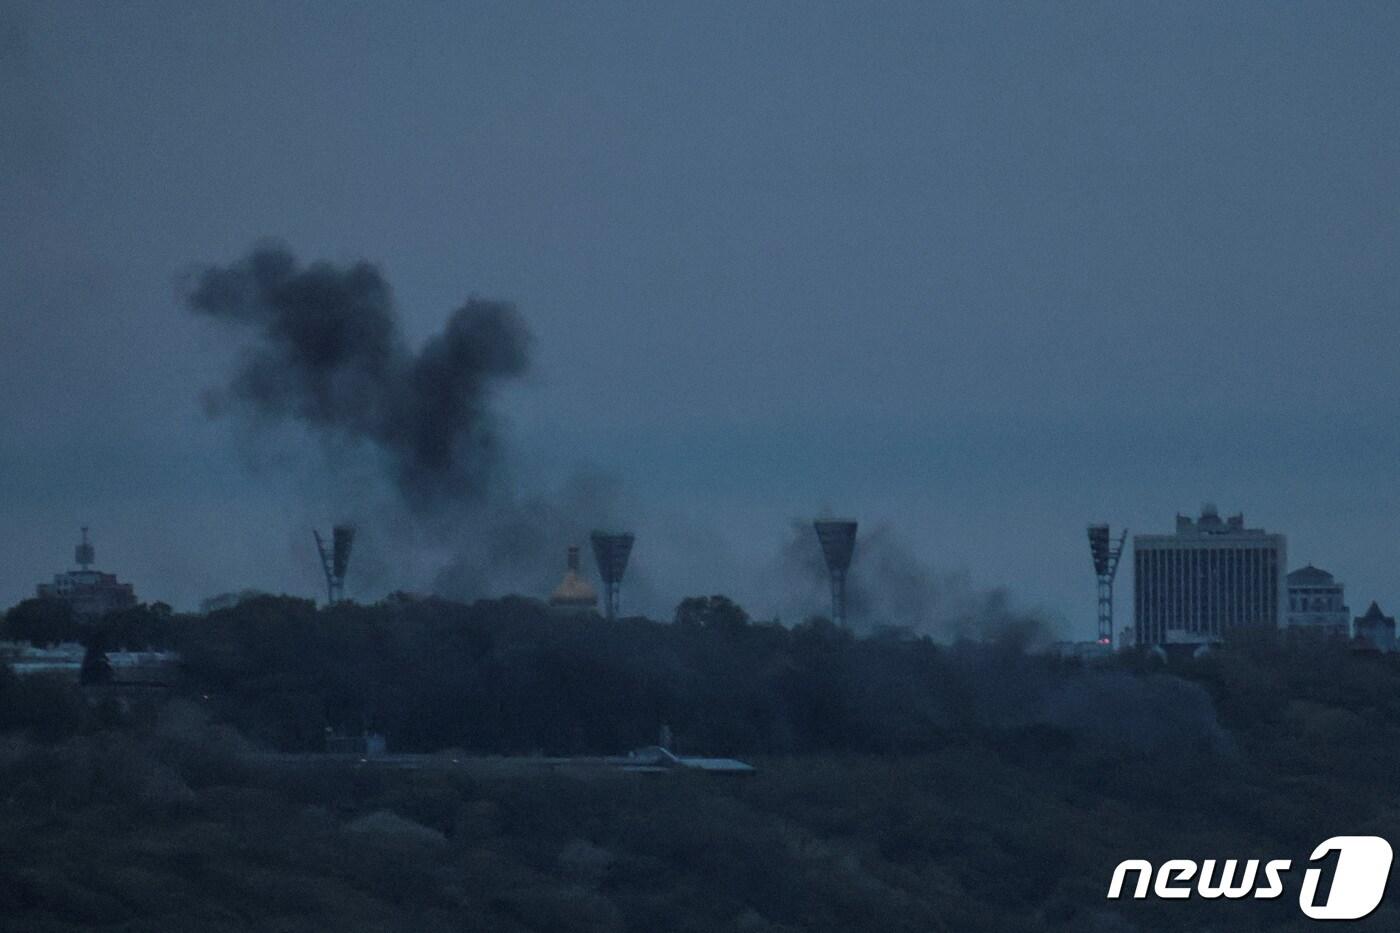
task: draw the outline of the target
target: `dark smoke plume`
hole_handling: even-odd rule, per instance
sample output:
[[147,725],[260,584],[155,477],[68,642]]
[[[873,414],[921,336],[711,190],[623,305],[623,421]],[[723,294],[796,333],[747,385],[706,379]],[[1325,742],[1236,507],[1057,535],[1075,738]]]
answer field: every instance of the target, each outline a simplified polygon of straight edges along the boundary
[[[859,532],[847,584],[847,605],[851,626],[865,632],[893,628],[945,641],[1007,639],[1023,645],[1049,638],[1045,621],[1014,606],[1006,588],[979,589],[963,574],[938,572],[923,562],[889,525],[877,525]],[[786,590],[779,596],[782,605],[798,609],[804,615],[830,614],[829,575],[810,520],[793,520],[774,576]]]
[[228,385],[210,395],[213,411],[233,410],[267,419],[298,422],[330,441],[367,443],[385,457],[399,494],[417,512],[442,504],[475,501],[485,493],[498,446],[487,405],[494,384],[525,372],[532,336],[511,304],[472,298],[451,314],[444,328],[416,353],[405,344],[388,285],[375,266],[363,261],[345,267],[322,261],[301,267],[284,246],[264,245],[231,266],[199,269],[185,298],[190,309],[238,325],[253,336],[240,366]]

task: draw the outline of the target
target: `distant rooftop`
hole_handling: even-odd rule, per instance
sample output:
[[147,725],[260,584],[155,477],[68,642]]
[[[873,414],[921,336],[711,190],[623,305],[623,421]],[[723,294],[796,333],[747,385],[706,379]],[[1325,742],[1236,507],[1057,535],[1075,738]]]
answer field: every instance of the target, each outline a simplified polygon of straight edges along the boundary
[[1287,576],[1287,582],[1289,586],[1310,586],[1331,585],[1335,583],[1333,574],[1309,564],[1302,568],[1290,572]]
[[1176,518],[1176,534],[1181,535],[1208,535],[1254,533],[1263,534],[1262,529],[1245,529],[1243,513],[1237,513],[1223,520],[1214,505],[1208,503],[1202,507],[1199,518],[1193,521],[1190,517],[1178,514]]
[[1358,623],[1371,624],[1387,624],[1392,627],[1396,624],[1393,618],[1385,615],[1378,605],[1377,601],[1372,601],[1365,614],[1357,619]]
[[[1199,517],[1194,519],[1189,516],[1178,513],[1175,522],[1175,537],[1202,538],[1214,536],[1249,537],[1261,537],[1267,534],[1263,528],[1246,528],[1243,513],[1237,513],[1223,519],[1214,505],[1207,502],[1202,508]],[[1141,535],[1134,538],[1164,538],[1172,535]]]
[[66,602],[79,617],[97,618],[111,611],[131,608],[138,604],[132,584],[120,582],[115,575],[91,569],[95,556],[95,550],[89,537],[89,529],[84,525],[81,540],[73,552],[80,569],[55,574],[51,583],[39,583],[36,588],[36,596],[41,599],[52,599]]

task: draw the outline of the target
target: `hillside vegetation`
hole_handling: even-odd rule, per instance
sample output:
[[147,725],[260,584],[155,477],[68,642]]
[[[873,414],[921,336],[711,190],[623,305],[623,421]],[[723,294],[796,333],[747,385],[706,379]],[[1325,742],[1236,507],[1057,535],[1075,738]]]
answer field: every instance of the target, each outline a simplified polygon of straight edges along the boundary
[[[675,623],[562,619],[523,599],[460,605],[427,600],[319,610],[302,601],[261,598],[206,617],[109,620],[89,638],[116,639],[121,626],[182,650],[187,664],[177,698],[124,711],[42,678],[0,677],[0,923],[22,930],[736,930],[1305,930],[1295,879],[1276,902],[1105,901],[1111,870],[1123,858],[1290,858],[1300,867],[1315,844],[1334,834],[1400,835],[1392,778],[1400,767],[1400,670],[1392,658],[1252,637],[1174,668],[1135,654],[1093,668],[1024,653],[1018,640],[945,646],[895,636],[855,639],[819,620],[792,629],[752,624],[728,601],[693,602]],[[288,766],[257,752],[316,748],[326,727],[383,729],[397,749],[611,754],[654,741],[659,723],[670,724],[683,751],[743,755],[760,767],[756,777],[547,774],[488,778],[448,764],[411,772],[332,762]],[[1394,929],[1400,914],[1386,902],[1361,928]]]

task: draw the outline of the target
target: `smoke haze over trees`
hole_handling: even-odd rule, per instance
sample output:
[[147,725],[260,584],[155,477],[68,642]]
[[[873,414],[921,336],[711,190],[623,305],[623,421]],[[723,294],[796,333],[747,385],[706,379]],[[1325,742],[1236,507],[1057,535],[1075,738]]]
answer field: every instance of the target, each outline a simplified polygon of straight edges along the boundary
[[[495,392],[528,372],[533,336],[511,303],[470,298],[416,351],[408,345],[388,281],[373,262],[301,264],[286,246],[269,240],[229,265],[196,268],[185,281],[185,301],[191,312],[217,320],[241,350],[231,378],[205,392],[210,414],[237,418],[254,434],[291,423],[319,440],[325,466],[313,486],[330,487],[332,521],[351,519],[368,527],[359,538],[350,581],[363,594],[423,588],[455,599],[546,593],[558,579],[564,547],[582,542],[592,528],[645,525],[641,554],[666,549],[693,560],[694,540],[661,520],[646,522],[619,478],[579,467],[556,488],[541,488],[529,466],[513,455],[492,405]],[[1012,607],[1005,590],[979,590],[962,575],[935,572],[886,524],[861,535],[849,586],[850,619],[859,631],[893,626],[947,640],[998,635],[1012,627],[1039,638],[1044,621]],[[764,606],[794,622],[829,610],[826,570],[807,521],[794,521],[790,537],[771,566],[751,580],[740,580]],[[678,582],[660,577],[644,555],[628,572],[628,598],[653,609],[679,598]]]
[[[859,631],[872,631],[889,626],[944,641],[1014,637],[1026,642],[1044,640],[1052,634],[1047,619],[1015,605],[1006,587],[979,588],[964,573],[939,572],[924,561],[890,524],[884,523],[860,528],[847,581],[847,603],[850,622]],[[779,606],[796,608],[802,616],[830,613],[829,573],[809,520],[793,520],[786,541],[768,577],[771,582],[769,597]]]

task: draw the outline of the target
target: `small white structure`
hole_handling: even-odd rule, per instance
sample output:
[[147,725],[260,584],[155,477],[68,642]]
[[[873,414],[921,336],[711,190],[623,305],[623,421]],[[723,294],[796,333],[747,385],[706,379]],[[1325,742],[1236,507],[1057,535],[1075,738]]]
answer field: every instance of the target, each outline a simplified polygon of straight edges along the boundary
[[[86,648],[77,642],[66,642],[44,647],[36,646],[28,642],[2,641],[0,645],[0,664],[7,664],[17,675],[57,674],[76,681],[80,678]],[[166,682],[172,679],[180,664],[180,656],[174,651],[138,651],[115,650],[104,653],[116,682]]]
[[0,643],[0,663],[8,664],[12,671],[19,675],[54,673],[68,675],[77,680],[85,650],[83,646],[75,642],[67,642],[41,647],[25,642],[8,641]]
[[631,751],[623,758],[606,759],[624,771],[640,773],[653,773],[687,769],[711,773],[732,774],[753,774],[757,770],[752,766],[736,759],[676,755],[668,749],[660,746],[649,746]]
[[1108,659],[1112,657],[1114,652],[1112,644],[1098,641],[1059,641],[1052,643],[1049,647],[1048,652],[1062,659],[1075,659],[1084,661]]

